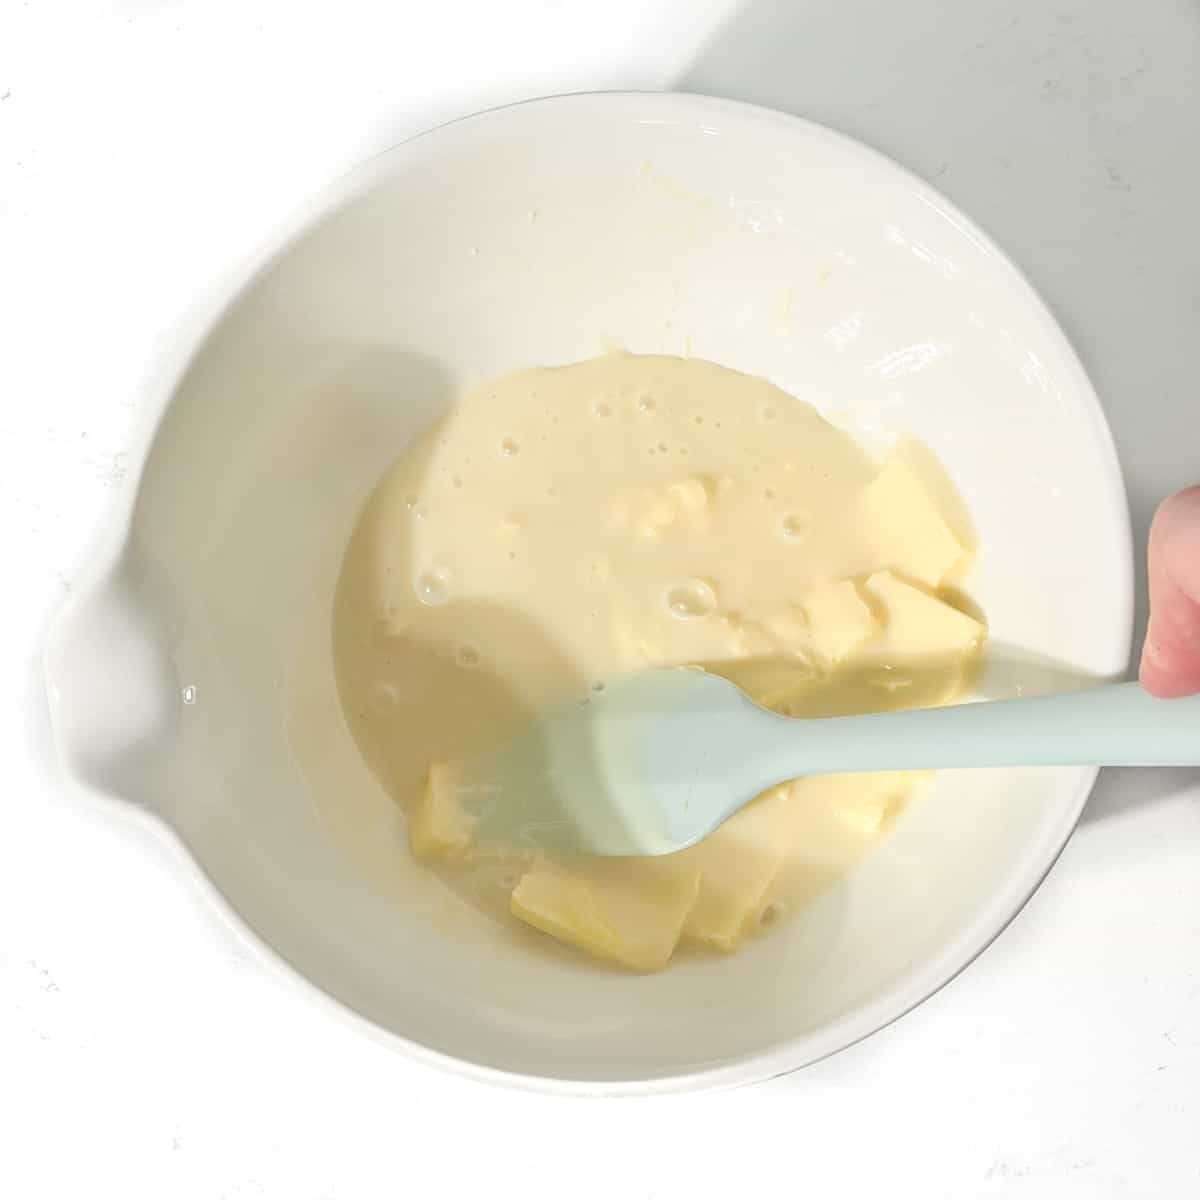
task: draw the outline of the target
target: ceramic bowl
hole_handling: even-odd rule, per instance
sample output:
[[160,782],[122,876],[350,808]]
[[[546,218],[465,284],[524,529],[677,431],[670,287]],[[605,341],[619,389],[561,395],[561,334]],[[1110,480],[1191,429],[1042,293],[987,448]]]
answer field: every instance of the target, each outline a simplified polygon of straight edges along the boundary
[[[139,486],[82,592],[58,621],[47,651],[53,719],[65,769],[85,788],[134,808],[182,845],[217,903],[276,961],[399,1048],[478,1077],[577,1092],[653,1092],[760,1079],[812,1062],[880,1028],[938,989],[995,937],[1035,889],[1071,833],[1096,775],[1092,768],[945,772],[864,863],[805,912],[730,958],[691,958],[654,977],[620,974],[499,929],[408,858],[401,823],[359,761],[338,714],[322,623],[338,553],[358,506],[392,460],[470,382],[517,367],[572,362],[614,343],[637,352],[696,355],[773,380],[874,446],[911,432],[940,456],[969,507],[982,547],[969,591],[988,616],[995,651],[981,691],[1004,696],[1116,677],[1126,669],[1131,627],[1131,555],[1125,497],[1107,426],[1078,358],[1029,284],[987,237],[933,189],[870,150],[815,124],[760,109],[683,94],[596,94],[547,99],[481,114],[428,133],[369,162],[312,205],[247,278],[231,282],[223,315],[195,344],[172,389],[149,402],[161,416],[145,451]],[[372,864],[348,854],[296,753],[297,699],[327,722],[302,748],[338,780],[348,809],[392,813],[368,829]]]

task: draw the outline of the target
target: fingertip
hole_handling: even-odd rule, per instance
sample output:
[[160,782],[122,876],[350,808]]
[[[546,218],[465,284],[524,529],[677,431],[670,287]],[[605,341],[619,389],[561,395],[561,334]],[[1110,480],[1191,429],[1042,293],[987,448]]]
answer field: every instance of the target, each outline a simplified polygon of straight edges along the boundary
[[1149,582],[1151,617],[1140,665],[1139,679],[1149,693],[1166,699],[1200,692],[1200,485],[1177,493],[1162,503],[1151,527],[1149,550]]
[[1189,678],[1190,673],[1180,662],[1175,654],[1157,638],[1152,627],[1148,633],[1143,649],[1139,669],[1139,681],[1148,693],[1160,699],[1175,699],[1200,689],[1200,682]]
[[1155,515],[1150,532],[1149,561],[1152,606],[1155,598],[1154,589],[1156,584],[1168,583],[1193,602],[1200,603],[1200,484],[1175,493],[1160,505]]

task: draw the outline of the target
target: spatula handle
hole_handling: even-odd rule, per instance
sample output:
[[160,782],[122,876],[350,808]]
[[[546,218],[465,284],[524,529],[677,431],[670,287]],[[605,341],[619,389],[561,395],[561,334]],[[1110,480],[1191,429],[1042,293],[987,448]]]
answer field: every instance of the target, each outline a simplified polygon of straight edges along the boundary
[[790,754],[784,749],[788,720],[780,717],[771,739],[776,753],[790,762],[776,761],[771,770],[783,779],[794,766],[804,774],[895,769],[1056,765],[1200,765],[1200,696],[1166,701],[1154,698],[1134,682],[1045,697],[968,704],[913,711],[809,721]]

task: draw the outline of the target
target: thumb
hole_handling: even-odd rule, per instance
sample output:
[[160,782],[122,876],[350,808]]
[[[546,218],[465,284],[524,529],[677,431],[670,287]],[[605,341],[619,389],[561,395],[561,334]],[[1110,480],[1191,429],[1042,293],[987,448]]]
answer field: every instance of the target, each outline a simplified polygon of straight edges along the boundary
[[1200,692],[1200,485],[1175,494],[1161,505],[1153,521],[1149,542],[1149,587],[1151,616],[1140,667],[1140,680],[1149,692],[1159,697],[1176,697]]

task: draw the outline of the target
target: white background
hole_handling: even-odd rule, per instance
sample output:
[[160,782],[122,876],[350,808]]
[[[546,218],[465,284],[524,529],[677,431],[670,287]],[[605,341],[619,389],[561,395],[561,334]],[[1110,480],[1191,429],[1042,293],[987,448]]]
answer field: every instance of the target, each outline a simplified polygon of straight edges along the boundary
[[1200,772],[1108,772],[1052,878],[990,951],[942,994],[870,1041],[794,1077],[732,1093],[651,1101],[577,1102],[493,1091],[413,1065],[340,1024],[239,948],[153,839],[72,797],[49,774],[37,652],[49,613],[70,589],[90,539],[133,473],[124,451],[181,328],[205,312],[217,285],[301,199],[359,159],[428,124],[494,103],[562,90],[682,86],[756,100],[818,118],[877,145],[938,184],[997,237],[1044,291],[1082,352],[1117,433],[1140,535],[1157,497],[1200,476],[1200,389],[1193,357],[1200,325],[1200,12],[1193,0],[1026,3],[1022,0],[604,0],[338,0],[0,0],[0,547],[6,566],[0,596],[0,1196],[356,1200],[415,1195],[634,1197],[769,1195],[1026,1198],[1191,1197],[1200,1194]]

